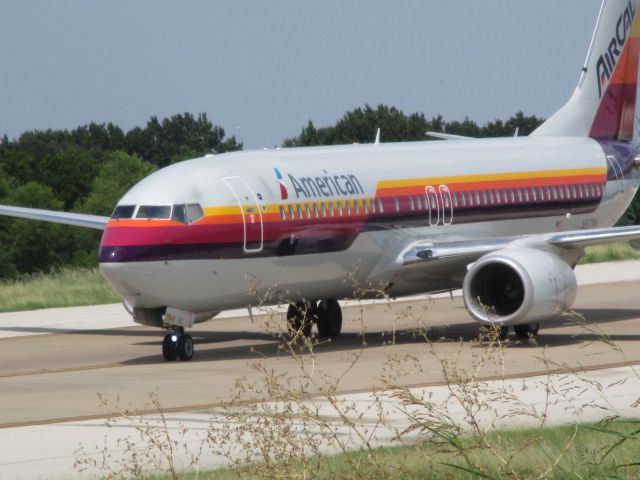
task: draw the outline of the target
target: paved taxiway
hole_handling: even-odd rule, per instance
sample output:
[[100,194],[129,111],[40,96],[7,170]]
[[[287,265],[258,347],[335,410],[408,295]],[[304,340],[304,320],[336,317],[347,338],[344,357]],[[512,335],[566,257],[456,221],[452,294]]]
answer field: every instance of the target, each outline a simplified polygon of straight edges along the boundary
[[[196,326],[192,331],[196,344],[196,356],[191,363],[165,363],[160,356],[161,331],[143,327],[113,328],[106,330],[78,329],[64,321],[64,310],[58,312],[61,321],[17,324],[0,318],[0,330],[5,336],[0,342],[0,473],[13,466],[11,472],[33,477],[33,466],[62,454],[69,464],[71,453],[51,452],[48,458],[46,447],[39,457],[18,461],[18,452],[9,448],[20,435],[27,435],[27,445],[40,432],[40,439],[55,435],[40,425],[85,421],[98,428],[95,421],[123,409],[145,412],[149,409],[149,395],[155,393],[165,410],[176,412],[206,411],[234,398],[237,392],[234,387],[237,378],[260,379],[252,364],[255,360],[275,373],[295,376],[300,371],[298,362],[288,354],[279,335],[285,329],[281,311],[257,317],[254,325],[247,317],[224,318]],[[403,384],[430,388],[445,379],[438,357],[463,370],[469,372],[483,349],[477,341],[478,325],[470,320],[459,297],[403,301],[344,308],[344,334],[338,340],[315,346],[315,378],[341,378],[337,390],[347,395],[357,395],[384,387],[390,359],[417,358],[409,372],[402,377],[392,376]],[[604,267],[589,267],[579,274],[581,286],[574,309],[586,319],[588,326],[576,325],[576,318],[563,318],[543,327],[537,346],[513,342],[505,351],[504,360],[488,362],[481,368],[480,375],[485,378],[530,376],[556,369],[618,367],[640,363],[640,299],[640,262],[628,262]],[[129,319],[116,306],[94,307],[95,311],[114,309],[111,315],[100,317],[112,328]],[[426,344],[420,332],[426,328],[435,344]],[[616,348],[601,340],[603,334],[616,344]],[[311,355],[303,353],[301,359],[309,364]],[[106,406],[98,400],[98,394],[107,400]],[[92,316],[90,307],[81,311]],[[360,356],[352,366],[354,356]]]

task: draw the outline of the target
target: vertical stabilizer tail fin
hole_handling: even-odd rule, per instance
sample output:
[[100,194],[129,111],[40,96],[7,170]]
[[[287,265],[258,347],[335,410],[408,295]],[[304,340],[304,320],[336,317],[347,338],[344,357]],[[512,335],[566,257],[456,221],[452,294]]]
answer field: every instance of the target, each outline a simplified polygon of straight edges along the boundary
[[533,134],[543,136],[588,136],[601,141],[630,141],[637,140],[638,134],[637,106],[638,88],[638,66],[640,58],[640,15],[637,15],[639,0],[604,0],[602,6],[585,65],[577,87],[568,103],[541,125]]

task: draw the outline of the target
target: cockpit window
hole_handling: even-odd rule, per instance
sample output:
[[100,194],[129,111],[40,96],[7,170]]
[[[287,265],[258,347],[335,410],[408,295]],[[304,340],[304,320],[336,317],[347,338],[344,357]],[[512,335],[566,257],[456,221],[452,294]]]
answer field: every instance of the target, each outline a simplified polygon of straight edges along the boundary
[[188,223],[188,219],[186,209],[186,204],[180,204],[178,205],[174,205],[172,210],[171,219],[183,223]]
[[155,206],[144,205],[140,206],[136,215],[136,218],[143,219],[169,219],[171,216],[171,206]]
[[199,204],[178,204],[173,206],[171,217],[172,220],[187,224],[193,223],[204,216],[203,210]]
[[111,216],[112,219],[128,219],[132,218],[135,210],[135,205],[123,205],[119,206],[116,206]]
[[196,204],[188,204],[187,207],[188,218],[190,223],[194,223],[195,222],[204,216],[204,213],[202,208],[201,208],[200,204],[194,203]]

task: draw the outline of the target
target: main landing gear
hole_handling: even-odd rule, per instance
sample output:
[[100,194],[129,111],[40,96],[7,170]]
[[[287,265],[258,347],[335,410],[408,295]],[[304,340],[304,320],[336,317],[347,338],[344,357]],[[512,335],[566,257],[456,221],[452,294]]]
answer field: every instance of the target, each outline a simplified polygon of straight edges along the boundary
[[188,334],[184,333],[184,328],[180,327],[175,327],[172,333],[167,334],[164,338],[162,346],[162,351],[164,360],[169,361],[175,361],[178,357],[183,361],[188,361],[192,359],[194,352],[194,343],[192,337]]
[[313,323],[316,323],[319,335],[324,338],[335,338],[340,335],[342,326],[342,317],[341,308],[337,300],[331,299],[325,299],[318,302],[314,301],[303,301],[290,304],[287,313],[287,320],[289,333],[293,337],[299,336],[310,337],[312,332]]
[[[538,323],[534,323],[530,324],[525,324],[512,326],[517,338],[520,340],[526,340],[536,338],[539,332],[540,324]],[[500,333],[499,331],[500,340],[507,340],[510,327],[508,326],[500,327]]]

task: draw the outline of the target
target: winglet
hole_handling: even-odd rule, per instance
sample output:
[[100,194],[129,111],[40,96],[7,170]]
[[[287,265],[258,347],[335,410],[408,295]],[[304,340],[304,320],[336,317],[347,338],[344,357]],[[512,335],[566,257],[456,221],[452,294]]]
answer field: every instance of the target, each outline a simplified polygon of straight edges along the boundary
[[381,144],[380,143],[380,139],[381,129],[379,128],[378,127],[377,131],[374,144],[377,145]]

